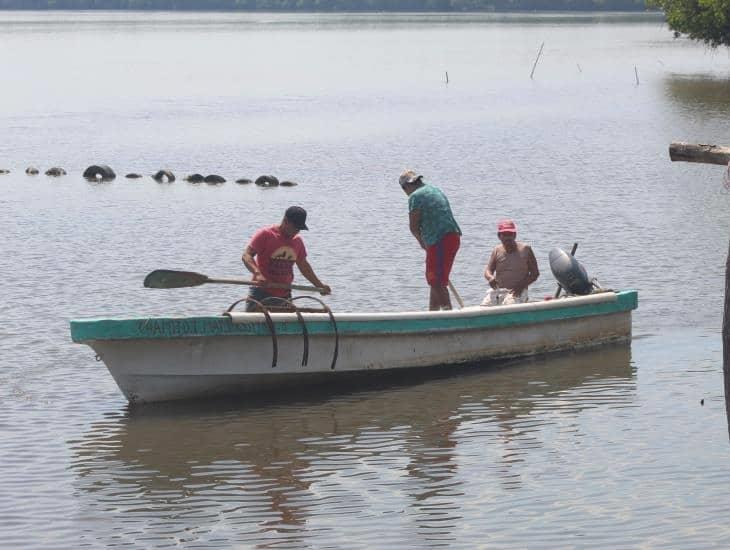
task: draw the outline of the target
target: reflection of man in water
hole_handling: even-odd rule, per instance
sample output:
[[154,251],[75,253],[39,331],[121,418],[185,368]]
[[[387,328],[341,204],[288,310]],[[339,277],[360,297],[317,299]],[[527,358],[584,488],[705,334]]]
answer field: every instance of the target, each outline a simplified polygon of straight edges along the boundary
[[484,272],[485,277],[491,288],[487,293],[481,305],[485,306],[504,305],[528,302],[528,297],[527,287],[539,278],[539,272],[535,256],[530,246],[524,243],[516,241],[517,231],[515,223],[511,220],[503,220],[498,223],[498,237],[501,243],[494,248]]
[[242,256],[242,261],[253,275],[253,280],[262,286],[251,287],[248,297],[255,301],[247,302],[246,311],[255,311],[259,309],[257,302],[270,306],[288,307],[287,301],[291,298],[291,289],[266,286],[268,282],[283,285],[290,285],[294,277],[292,265],[296,264],[303,276],[315,286],[320,288],[323,295],[330,294],[331,288],[321,282],[306,259],[306,250],[299,232],[308,229],[306,222],[307,211],[298,206],[291,206],[286,211],[281,223],[259,229],[253,236]]

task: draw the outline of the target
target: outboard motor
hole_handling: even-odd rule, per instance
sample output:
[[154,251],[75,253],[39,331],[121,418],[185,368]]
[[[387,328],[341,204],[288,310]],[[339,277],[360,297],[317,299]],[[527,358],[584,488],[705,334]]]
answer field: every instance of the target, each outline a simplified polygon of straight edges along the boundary
[[563,250],[559,248],[553,248],[549,254],[549,261],[551,270],[555,278],[558,282],[568,293],[578,295],[586,295],[591,293],[594,286],[585,269],[574,257]]

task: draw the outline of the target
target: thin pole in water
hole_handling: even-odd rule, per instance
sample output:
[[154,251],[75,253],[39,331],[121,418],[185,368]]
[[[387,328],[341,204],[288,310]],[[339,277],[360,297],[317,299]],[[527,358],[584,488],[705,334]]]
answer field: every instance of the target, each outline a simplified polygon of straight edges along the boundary
[[582,72],[582,70],[579,64],[576,64],[578,69],[581,74]]
[[635,67],[635,71],[636,83],[637,87],[639,85],[639,81],[638,70],[636,66]]
[[723,367],[724,389],[726,409],[726,414],[728,422],[728,432],[730,437],[730,246],[729,246],[726,264],[724,310],[722,331],[723,353]]
[[532,80],[535,70],[536,66],[541,56],[543,49],[544,45],[543,41],[540,48],[535,61],[531,72],[530,77]]
[[446,80],[446,84],[450,83],[449,82],[449,80],[448,71],[445,72]]

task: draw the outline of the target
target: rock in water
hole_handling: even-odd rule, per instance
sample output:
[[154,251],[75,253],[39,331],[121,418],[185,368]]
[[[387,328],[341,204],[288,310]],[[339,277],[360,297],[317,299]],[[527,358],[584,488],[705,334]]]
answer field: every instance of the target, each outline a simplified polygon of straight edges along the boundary
[[226,180],[222,176],[213,174],[212,174],[205,176],[204,181],[209,184],[220,184],[225,182]]
[[107,165],[91,165],[84,171],[83,176],[85,179],[93,181],[110,181],[116,178],[115,172]]
[[152,176],[156,181],[161,182],[166,182],[170,183],[175,181],[176,178],[172,172],[168,170],[160,170]]
[[255,185],[266,187],[270,187],[279,186],[279,181],[276,177],[268,175],[262,175],[255,180]]

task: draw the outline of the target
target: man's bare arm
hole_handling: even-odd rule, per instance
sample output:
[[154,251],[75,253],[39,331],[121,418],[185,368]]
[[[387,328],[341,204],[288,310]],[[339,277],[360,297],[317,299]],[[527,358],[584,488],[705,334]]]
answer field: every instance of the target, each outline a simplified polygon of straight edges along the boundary
[[409,227],[411,232],[416,239],[424,250],[426,249],[425,243],[423,241],[420,227],[420,223],[421,215],[420,210],[414,208],[409,214]]
[[490,256],[490,258],[485,269],[484,275],[486,279],[491,287],[496,289],[497,285],[495,272],[496,268],[496,257],[494,251]]
[[321,294],[326,295],[331,294],[331,288],[327,285],[321,282],[321,281],[314,272],[314,270],[306,259],[307,258],[301,258],[296,261],[297,267],[305,278],[311,283],[315,286],[321,288],[322,290]]
[[266,280],[257,265],[254,258],[257,253],[249,246],[247,246],[242,256],[242,260],[247,269],[253,274],[253,280],[263,282]]

